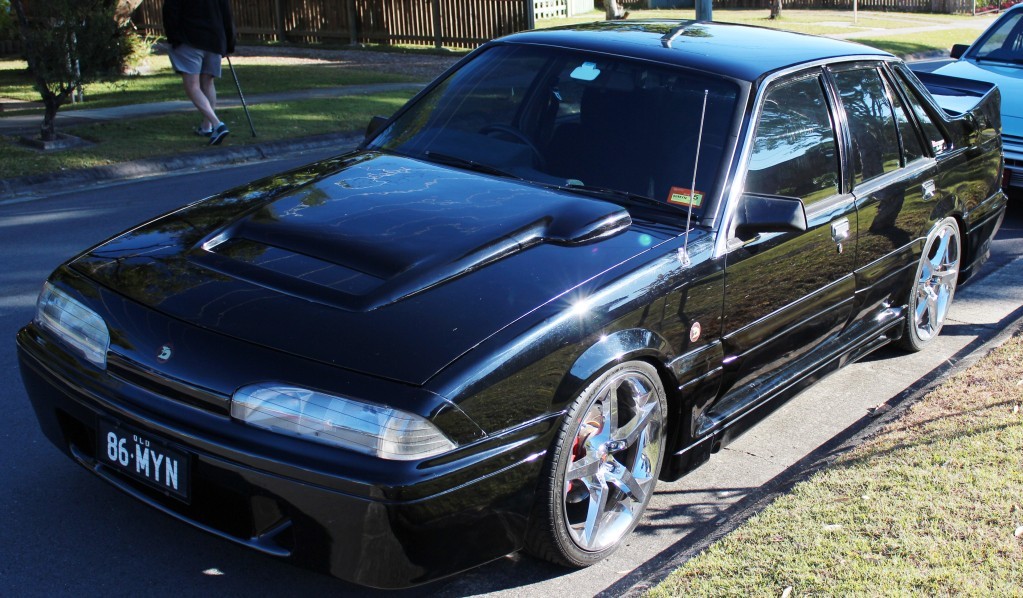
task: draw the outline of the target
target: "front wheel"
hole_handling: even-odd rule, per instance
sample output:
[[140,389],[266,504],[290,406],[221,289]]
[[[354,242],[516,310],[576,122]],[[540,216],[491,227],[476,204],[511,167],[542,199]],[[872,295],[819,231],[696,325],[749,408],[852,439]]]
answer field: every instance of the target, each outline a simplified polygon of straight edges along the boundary
[[538,557],[566,566],[585,567],[600,561],[617,549],[639,521],[652,495],[660,469],[665,440],[667,405],[664,391],[655,368],[644,362],[627,362],[608,370],[584,390],[570,408],[547,461],[526,539],[527,550]]
[[956,290],[960,267],[961,249],[960,229],[956,220],[950,217],[940,221],[927,238],[909,295],[906,327],[901,342],[902,348],[914,352],[919,351],[930,341],[939,334]]

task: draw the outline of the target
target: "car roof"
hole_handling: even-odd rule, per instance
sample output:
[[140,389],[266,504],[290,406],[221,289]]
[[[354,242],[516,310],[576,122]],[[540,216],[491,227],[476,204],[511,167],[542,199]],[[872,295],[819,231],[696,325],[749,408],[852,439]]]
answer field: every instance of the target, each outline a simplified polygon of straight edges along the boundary
[[760,27],[714,22],[700,22],[689,20],[631,20],[627,21],[605,21],[519,33],[502,38],[499,42],[524,43],[565,47],[646,59],[693,68],[747,81],[755,81],[764,75],[777,70],[822,59],[859,56],[892,57],[889,53],[851,42]]

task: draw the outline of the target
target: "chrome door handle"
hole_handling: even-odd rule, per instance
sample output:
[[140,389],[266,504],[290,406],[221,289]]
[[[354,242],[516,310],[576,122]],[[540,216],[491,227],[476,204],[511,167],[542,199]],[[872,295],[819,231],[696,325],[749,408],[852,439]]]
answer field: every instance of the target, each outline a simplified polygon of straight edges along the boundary
[[833,240],[837,243],[839,243],[849,238],[850,231],[850,225],[847,218],[843,218],[831,223],[831,231]]
[[831,223],[831,233],[833,241],[836,243],[838,253],[843,253],[843,242],[849,238],[850,234],[850,224],[848,218],[842,218]]
[[922,182],[922,197],[924,201],[927,201],[933,199],[936,193],[936,189],[935,184],[933,179]]

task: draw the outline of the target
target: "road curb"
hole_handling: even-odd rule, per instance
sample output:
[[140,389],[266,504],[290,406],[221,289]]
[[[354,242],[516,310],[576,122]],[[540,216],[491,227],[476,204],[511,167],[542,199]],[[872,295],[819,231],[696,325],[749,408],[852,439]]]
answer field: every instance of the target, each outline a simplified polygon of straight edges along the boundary
[[294,139],[268,142],[242,146],[221,147],[216,149],[176,155],[150,158],[90,168],[18,177],[0,180],[0,204],[13,200],[68,191],[83,186],[118,182],[200,168],[241,164],[282,157],[300,152],[337,147],[339,152],[355,147],[361,140],[361,135],[354,133],[330,133]]
[[[717,519],[696,526],[692,535],[681,540],[596,595],[603,598],[636,597],[646,594],[663,581],[674,571],[744,524],[749,519],[763,511],[779,498],[816,473],[829,467],[841,456],[875,435],[892,422],[898,419],[911,407],[950,377],[971,366],[1023,330],[1023,306],[1019,306],[1003,318],[996,326],[1000,325],[998,331],[986,339],[978,338],[948,358],[943,365],[935,368],[884,404],[889,409],[879,409],[882,415],[875,417],[866,416],[855,422],[846,430],[795,463],[759,489],[721,514]],[[1016,263],[1023,264],[1023,258],[1019,258],[1006,266]]]

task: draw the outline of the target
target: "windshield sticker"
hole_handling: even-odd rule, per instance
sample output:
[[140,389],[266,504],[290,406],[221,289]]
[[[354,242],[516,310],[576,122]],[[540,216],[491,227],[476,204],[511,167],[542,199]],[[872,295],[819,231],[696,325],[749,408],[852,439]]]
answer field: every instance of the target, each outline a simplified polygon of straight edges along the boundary
[[673,204],[687,206],[692,205],[693,208],[701,208],[704,197],[704,193],[698,190],[694,193],[689,188],[672,187],[669,193],[668,202]]
[[598,77],[601,71],[597,67],[596,63],[592,62],[584,62],[582,65],[574,69],[570,75],[574,79],[585,81],[593,81]]

